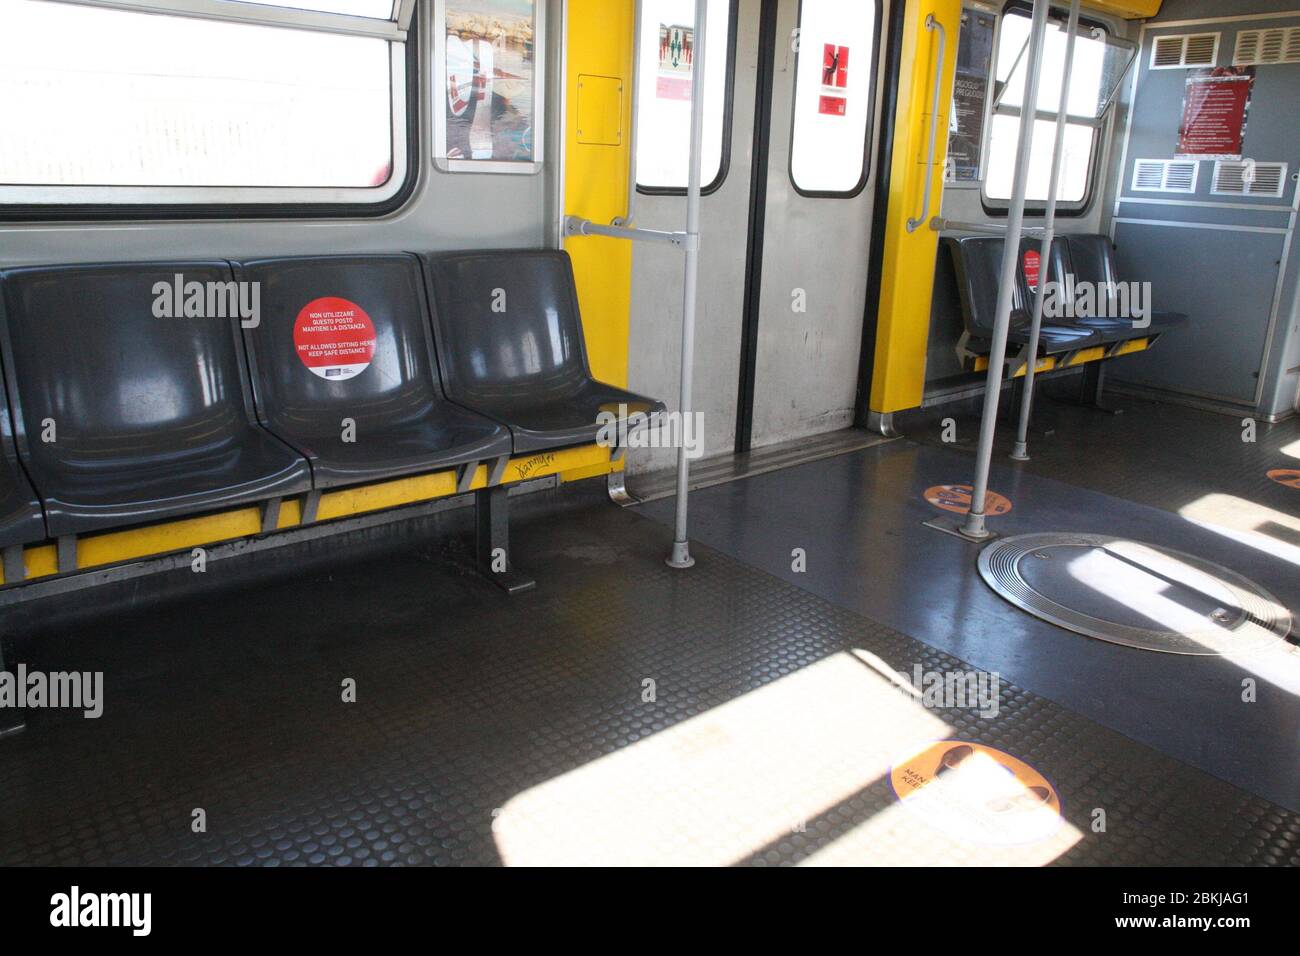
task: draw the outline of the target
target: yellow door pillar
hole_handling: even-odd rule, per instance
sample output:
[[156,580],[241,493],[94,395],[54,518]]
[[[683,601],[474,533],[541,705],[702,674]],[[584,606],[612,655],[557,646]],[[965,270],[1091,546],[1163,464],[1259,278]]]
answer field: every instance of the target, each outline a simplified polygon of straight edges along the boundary
[[1085,5],[1099,11],[1112,13],[1128,19],[1138,19],[1154,17],[1159,12],[1163,0],[1089,0]]
[[[877,335],[869,407],[873,413],[884,415],[918,406],[922,403],[938,236],[926,223],[909,232],[908,221],[921,216],[930,142],[931,119],[936,73],[939,77],[940,89],[934,166],[930,173],[931,198],[929,218],[940,211],[961,12],[961,0],[907,0],[901,59],[877,326]],[[939,61],[939,33],[925,28],[930,15],[945,28],[943,60]]]
[[[568,0],[566,46],[566,87],[564,212],[604,224],[626,214],[632,133],[630,127],[635,25],[635,0]],[[627,384],[632,262],[632,243],[621,239],[575,236],[564,241],[573,264],[590,364],[595,378],[624,388]]]
[[[635,52],[635,0],[568,0],[565,42],[565,175],[562,212],[604,224],[626,215],[631,159],[632,76]],[[566,238],[563,245],[571,257],[582,317],[586,350],[594,378],[626,388],[628,373],[633,243],[613,238],[576,236]],[[623,468],[622,459],[562,472],[561,479],[569,482]]]

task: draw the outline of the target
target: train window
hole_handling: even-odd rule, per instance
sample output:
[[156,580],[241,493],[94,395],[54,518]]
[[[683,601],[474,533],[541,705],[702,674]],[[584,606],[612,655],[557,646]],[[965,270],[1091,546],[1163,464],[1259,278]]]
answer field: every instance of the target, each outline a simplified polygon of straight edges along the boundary
[[307,9],[325,12],[380,19],[392,19],[394,12],[394,0],[243,0],[268,6]]
[[32,0],[0,0],[0,101],[5,102],[5,135],[0,138],[0,202],[23,205],[333,203],[378,203],[397,195],[406,176],[404,23],[392,0],[296,0],[301,9],[218,0],[187,0],[167,16],[170,0],[150,0],[148,13],[132,11],[133,0],[117,0],[112,8]]
[[867,179],[867,137],[873,102],[878,4],[871,0],[803,0],[800,11],[794,116],[791,146],[790,174],[795,188],[804,195],[851,196],[861,191]]
[[[1101,24],[1084,24],[1077,35],[1071,81],[1067,101],[1067,123],[1057,201],[1064,211],[1082,209],[1088,197],[1102,118],[1131,59],[1132,47],[1110,38]],[[999,25],[994,75],[996,91],[984,157],[984,196],[996,207],[1010,199],[1020,118],[1023,107],[1030,27],[1030,11],[1018,5],[1007,10]],[[1063,64],[1067,37],[1064,23],[1053,19],[1049,24],[1034,127],[1027,200],[1043,202],[1047,199],[1056,116],[1060,101]]]
[[534,173],[541,169],[543,153],[544,2],[540,0],[436,0],[434,22],[434,140],[434,160],[439,169],[452,172]]
[[[694,0],[642,0],[639,29],[638,78],[636,122],[636,176],[639,190],[654,193],[685,191],[687,183],[692,89],[691,75],[694,31]],[[709,3],[706,40],[703,158],[704,193],[716,190],[724,179],[728,162],[731,97],[730,81],[734,57],[735,3]]]

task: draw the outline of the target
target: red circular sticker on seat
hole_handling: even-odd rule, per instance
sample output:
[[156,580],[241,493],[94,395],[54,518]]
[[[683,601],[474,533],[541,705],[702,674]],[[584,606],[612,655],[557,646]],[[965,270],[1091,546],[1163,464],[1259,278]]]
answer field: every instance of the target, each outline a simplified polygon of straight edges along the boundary
[[370,317],[359,305],[346,299],[335,297],[321,297],[307,304],[298,314],[293,333],[296,353],[305,366],[315,375],[333,381],[343,381],[357,376],[367,368],[373,359],[376,343],[376,333]]
[[1023,267],[1026,283],[1031,291],[1037,291],[1041,272],[1041,255],[1039,251],[1030,249],[1025,251],[1023,258]]

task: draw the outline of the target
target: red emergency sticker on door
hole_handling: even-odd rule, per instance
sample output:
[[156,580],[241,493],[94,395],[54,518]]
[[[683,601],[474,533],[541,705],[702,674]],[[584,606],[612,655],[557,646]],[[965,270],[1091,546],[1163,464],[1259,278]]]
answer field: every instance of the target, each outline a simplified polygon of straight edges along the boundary
[[828,43],[824,45],[822,83],[823,87],[847,88],[849,51],[848,47]]
[[824,115],[844,117],[847,113],[847,99],[843,93],[847,93],[849,48],[829,43],[824,45],[822,69],[822,92],[819,98],[819,114]]
[[821,96],[819,104],[819,113],[823,115],[841,116],[845,116],[847,111],[847,100],[840,97]]
[[1037,291],[1041,273],[1041,253],[1036,250],[1030,249],[1025,251],[1023,258],[1023,265],[1026,282],[1031,291]]
[[293,333],[296,355],[314,375],[333,381],[343,381],[357,376],[367,368],[373,359],[376,345],[376,333],[370,317],[359,305],[346,299],[335,297],[321,297],[305,305],[297,316]]

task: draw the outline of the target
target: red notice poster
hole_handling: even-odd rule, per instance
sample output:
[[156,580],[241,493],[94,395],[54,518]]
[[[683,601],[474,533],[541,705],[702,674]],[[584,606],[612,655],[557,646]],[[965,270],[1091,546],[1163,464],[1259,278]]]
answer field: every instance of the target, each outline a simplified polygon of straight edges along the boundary
[[1176,154],[1180,158],[1217,159],[1241,159],[1247,118],[1254,79],[1253,68],[1220,68],[1210,72],[1187,77],[1182,120]]

